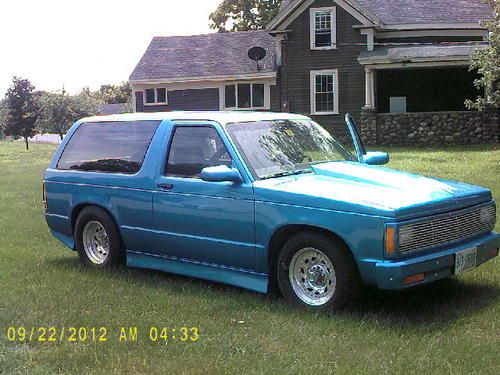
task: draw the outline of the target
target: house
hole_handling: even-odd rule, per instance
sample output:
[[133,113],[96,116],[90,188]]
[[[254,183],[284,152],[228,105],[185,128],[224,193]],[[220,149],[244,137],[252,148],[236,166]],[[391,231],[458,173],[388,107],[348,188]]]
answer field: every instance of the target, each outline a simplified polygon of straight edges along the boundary
[[[363,137],[368,144],[399,145],[465,144],[498,141],[499,131],[498,112],[493,110],[482,112],[465,111],[464,100],[480,95],[473,83],[477,76],[467,68],[475,50],[486,46],[487,32],[479,22],[493,15],[490,7],[479,0],[283,0],[279,13],[264,31],[213,34],[185,37],[154,38],[140,62],[130,77],[136,111],[191,110],[265,110],[295,112],[309,115],[333,132],[342,128],[343,115],[349,111],[356,118]],[[267,56],[258,64],[247,56],[248,50],[255,46],[263,47]]]
[[[137,111],[202,110],[221,110],[240,109],[275,110],[279,109],[279,98],[276,85],[277,71],[275,54],[277,49],[275,39],[265,31],[254,31],[250,32],[221,33],[191,36],[167,37],[155,37],[152,41],[130,78],[133,93],[134,107]],[[253,47],[262,47],[266,52],[266,57],[258,64],[248,57],[248,50]],[[271,106],[271,97],[278,104]]]
[[130,112],[130,104],[128,103],[114,103],[112,104],[102,104],[99,109],[99,115],[104,115],[121,114]]

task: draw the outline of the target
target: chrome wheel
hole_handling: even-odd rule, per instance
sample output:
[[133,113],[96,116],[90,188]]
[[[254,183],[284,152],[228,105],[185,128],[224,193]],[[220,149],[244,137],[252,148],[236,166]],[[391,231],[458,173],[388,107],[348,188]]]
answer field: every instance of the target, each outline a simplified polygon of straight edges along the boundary
[[85,226],[83,232],[83,245],[85,253],[91,262],[97,265],[102,265],[107,259],[110,253],[110,247],[109,238],[107,233],[105,229],[99,222],[95,221],[89,221]]
[[326,304],[334,296],[336,285],[336,275],[333,265],[328,257],[322,252],[314,248],[309,247],[299,250],[293,257],[290,263],[289,272],[289,280],[296,295],[305,303],[312,306],[320,306]]

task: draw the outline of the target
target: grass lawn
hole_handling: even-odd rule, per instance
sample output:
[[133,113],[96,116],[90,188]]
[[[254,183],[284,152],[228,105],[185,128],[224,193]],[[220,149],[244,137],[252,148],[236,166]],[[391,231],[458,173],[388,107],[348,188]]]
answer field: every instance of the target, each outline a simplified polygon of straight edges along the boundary
[[[500,292],[499,259],[470,273],[421,289],[395,293],[366,290],[360,302],[346,311],[332,316],[299,311],[289,307],[279,298],[271,298],[236,288],[157,272],[122,268],[107,273],[81,267],[77,256],[51,237],[44,221],[41,194],[41,178],[55,147],[44,145],[32,145],[30,151],[25,151],[22,143],[0,143],[0,374],[68,374],[237,373],[310,374],[314,373],[393,374],[499,374],[500,362],[498,351],[500,340]],[[438,177],[461,180],[491,188],[500,202],[500,152],[497,145],[441,150],[391,150],[391,167]],[[17,343],[7,341],[7,331],[9,326],[26,327],[29,336],[32,327],[56,327],[60,334],[62,327],[108,327],[108,342],[39,342]],[[200,327],[201,337],[195,342],[171,340],[166,343],[148,341],[150,326],[178,328],[185,325]],[[137,343],[118,341],[120,327],[136,327],[140,330]]]

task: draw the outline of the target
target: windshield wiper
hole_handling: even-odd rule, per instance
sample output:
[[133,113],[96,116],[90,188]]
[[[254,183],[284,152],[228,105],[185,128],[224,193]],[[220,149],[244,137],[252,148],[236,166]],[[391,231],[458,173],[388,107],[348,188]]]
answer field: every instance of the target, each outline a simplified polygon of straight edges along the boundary
[[263,176],[264,177],[261,177],[262,180],[266,179],[283,177],[297,175],[309,173],[313,173],[315,172],[311,169],[306,169],[302,170],[286,171],[277,173]]

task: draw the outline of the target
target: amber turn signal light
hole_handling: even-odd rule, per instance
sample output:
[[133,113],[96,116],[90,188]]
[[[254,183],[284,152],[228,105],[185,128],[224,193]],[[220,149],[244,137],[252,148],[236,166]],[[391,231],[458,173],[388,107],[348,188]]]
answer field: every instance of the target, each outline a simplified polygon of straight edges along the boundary
[[405,285],[417,283],[425,280],[425,274],[423,273],[419,274],[406,277],[403,282],[404,282]]
[[386,228],[385,239],[385,249],[387,254],[389,255],[393,255],[396,251],[396,229],[393,227],[388,227]]

